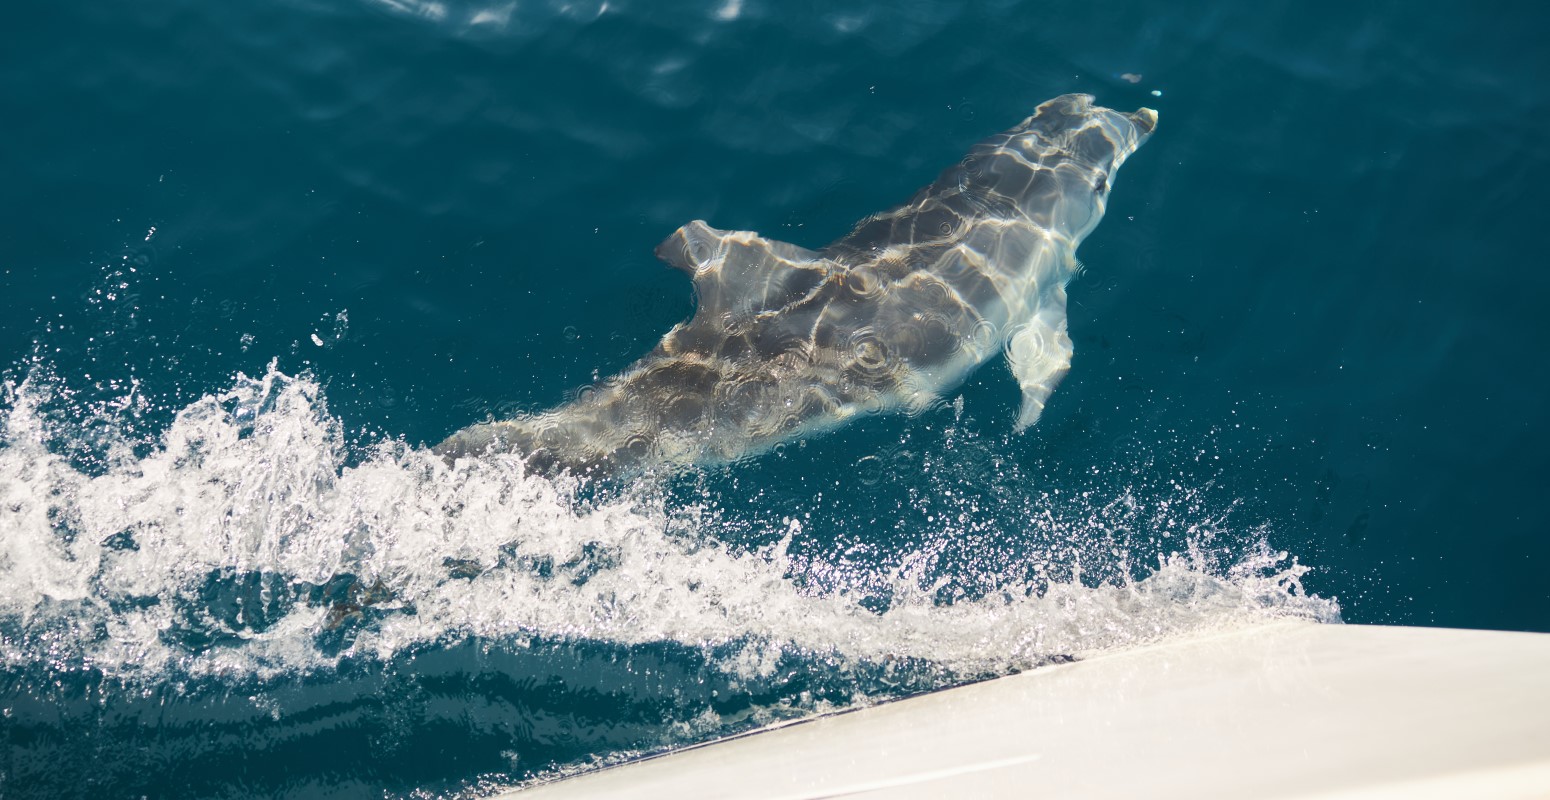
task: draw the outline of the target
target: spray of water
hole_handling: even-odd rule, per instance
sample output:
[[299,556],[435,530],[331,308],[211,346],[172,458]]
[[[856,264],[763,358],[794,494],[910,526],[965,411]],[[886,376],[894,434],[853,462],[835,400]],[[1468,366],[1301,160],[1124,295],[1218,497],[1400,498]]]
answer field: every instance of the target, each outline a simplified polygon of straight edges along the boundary
[[[420,448],[389,441],[351,460],[314,379],[284,375],[273,366],[257,379],[239,375],[229,389],[188,404],[156,437],[131,436],[128,421],[144,403],[131,388],[115,401],[96,404],[65,426],[45,410],[63,390],[40,372],[4,388],[0,406],[0,660],[11,669],[40,665],[130,678],[166,675],[263,677],[333,668],[344,658],[388,659],[414,648],[466,639],[605,642],[618,647],[665,643],[702,650],[726,673],[765,676],[790,653],[814,654],[833,664],[916,663],[954,675],[999,673],[1184,632],[1279,616],[1336,620],[1335,603],[1302,592],[1299,565],[1262,543],[1232,553],[1210,546],[1218,520],[1199,520],[1152,564],[1128,566],[1102,581],[1084,580],[1079,567],[1051,578],[1047,553],[1026,553],[981,563],[977,590],[944,592],[939,559],[953,537],[985,533],[972,513],[961,513],[922,551],[880,574],[852,568],[842,559],[803,556],[792,545],[822,520],[783,518],[771,544],[737,546],[718,533],[723,515],[711,500],[683,504],[646,490],[581,501],[567,481],[527,476],[517,458],[464,459],[452,467]],[[1082,501],[1099,544],[1122,526],[1164,525],[1170,498],[1146,505],[1126,496]],[[57,443],[91,430],[93,459],[71,458]],[[886,604],[860,602],[883,592]]]

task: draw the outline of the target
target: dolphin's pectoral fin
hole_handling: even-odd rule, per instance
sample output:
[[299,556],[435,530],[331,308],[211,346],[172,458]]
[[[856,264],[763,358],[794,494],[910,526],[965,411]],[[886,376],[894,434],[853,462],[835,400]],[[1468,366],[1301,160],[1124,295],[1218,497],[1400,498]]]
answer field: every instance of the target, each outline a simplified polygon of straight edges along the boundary
[[657,247],[656,255],[671,266],[687,273],[693,278],[699,306],[697,315],[707,313],[740,317],[783,308],[809,294],[840,266],[818,253],[796,245],[764,238],[753,232],[717,230],[698,220],[681,227]]
[[1017,330],[1009,340],[1007,352],[1009,364],[1022,389],[1023,398],[1015,429],[1020,432],[1037,422],[1049,397],[1070,368],[1073,346],[1068,334],[1064,291],[1060,290],[1059,297],[1045,303],[1028,323]]

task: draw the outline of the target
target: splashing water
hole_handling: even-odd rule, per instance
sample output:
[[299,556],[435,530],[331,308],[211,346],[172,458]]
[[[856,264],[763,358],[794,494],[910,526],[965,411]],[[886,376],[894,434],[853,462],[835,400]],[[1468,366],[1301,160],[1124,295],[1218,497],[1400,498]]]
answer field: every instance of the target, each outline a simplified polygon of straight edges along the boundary
[[[387,660],[417,647],[480,640],[598,641],[625,648],[664,642],[705,652],[719,670],[751,678],[768,674],[791,653],[819,656],[831,665],[920,663],[943,677],[1005,673],[1066,656],[1269,616],[1337,619],[1334,602],[1304,595],[1298,580],[1304,569],[1261,542],[1235,555],[1211,548],[1210,520],[1184,539],[1181,551],[1163,554],[1149,575],[1083,582],[1079,569],[1059,580],[1028,564],[996,563],[994,586],[945,598],[937,566],[943,543],[927,547],[879,576],[832,559],[798,555],[792,545],[814,523],[784,518],[775,543],[743,547],[717,536],[723,514],[711,502],[676,504],[646,489],[583,502],[572,484],[525,475],[515,457],[446,464],[426,451],[393,441],[377,445],[351,466],[337,419],[330,416],[314,379],[284,375],[273,366],[259,379],[239,375],[231,388],[183,407],[154,443],[132,438],[120,423],[140,402],[133,393],[94,408],[97,459],[87,465],[50,450],[60,435],[45,411],[59,387],[39,374],[4,389],[0,431],[0,659],[11,670],[35,665],[128,678],[170,674],[257,678],[327,669],[351,657]],[[1149,514],[1133,497],[1088,509],[1087,523],[1099,528],[1135,526]],[[857,601],[882,588],[889,600],[881,607]]]
[[[1262,534],[1235,532],[1206,495],[1136,469],[1129,487],[1035,491],[998,445],[949,428],[862,458],[887,462],[881,470],[836,465],[840,490],[816,493],[776,477],[784,455],[709,475],[609,491],[528,475],[514,456],[448,463],[403,441],[351,447],[315,379],[270,369],[166,413],[132,382],[79,392],[36,363],[27,379],[0,387],[0,713],[23,742],[0,769],[0,784],[63,797],[97,784],[182,796],[241,796],[282,791],[484,795],[501,786],[741,731],[782,719],[861,705],[1173,635],[1287,616],[1336,621],[1336,604],[1301,591],[1302,566],[1268,547]],[[232,775],[269,763],[285,764],[247,784],[232,784]],[[904,490],[872,472],[919,475]]]

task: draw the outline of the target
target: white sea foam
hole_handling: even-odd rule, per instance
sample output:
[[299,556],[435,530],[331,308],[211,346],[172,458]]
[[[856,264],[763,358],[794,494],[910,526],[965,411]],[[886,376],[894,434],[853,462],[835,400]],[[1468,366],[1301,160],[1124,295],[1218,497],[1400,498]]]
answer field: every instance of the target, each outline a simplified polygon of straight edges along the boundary
[[[996,590],[944,603],[924,568],[929,551],[886,578],[890,601],[880,614],[858,602],[862,587],[847,584],[845,565],[789,556],[790,544],[823,520],[787,521],[779,542],[753,551],[727,544],[714,501],[685,506],[646,492],[581,503],[569,484],[528,476],[514,457],[446,464],[423,449],[390,442],[351,460],[315,381],[271,370],[259,378],[238,377],[229,391],[188,404],[150,446],[122,432],[138,401],[133,395],[94,408],[99,462],[86,467],[60,454],[58,416],[43,412],[58,381],[35,377],[0,391],[0,660],[12,668],[97,669],[114,676],[201,675],[265,676],[330,667],[345,657],[390,658],[410,648],[474,636],[518,642],[530,639],[599,641],[624,647],[663,641],[706,650],[727,673],[765,677],[786,653],[811,653],[832,664],[917,660],[959,674],[1013,671],[1058,655],[1077,655],[1180,633],[1278,616],[1336,620],[1336,604],[1301,591],[1302,568],[1262,543],[1231,553],[1211,549],[1209,529],[1176,538],[1181,548],[1127,580],[999,582]],[[1103,509],[1136,503],[1094,503],[1094,525],[1103,525]],[[1019,572],[997,563],[998,575]]]

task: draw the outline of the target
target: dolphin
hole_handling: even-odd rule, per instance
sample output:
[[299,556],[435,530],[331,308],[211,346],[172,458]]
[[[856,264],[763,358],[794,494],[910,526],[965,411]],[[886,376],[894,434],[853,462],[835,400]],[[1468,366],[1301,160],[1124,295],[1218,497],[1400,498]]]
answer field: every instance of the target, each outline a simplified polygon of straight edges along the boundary
[[1127,114],[1095,105],[1090,95],[1069,94],[1044,102],[1023,123],[976,144],[967,155],[901,207],[864,219],[846,236],[817,251],[742,231],[721,231],[697,220],[680,227],[655,249],[659,258],[692,278],[697,304],[693,317],[671,329],[654,349],[625,370],[553,410],[466,427],[433,448],[446,459],[507,452],[523,455],[528,471],[602,477],[663,467],[736,462],[783,443],[835,428],[861,413],[925,410],[958,387],[976,367],[1003,351],[1023,394],[1016,430],[1033,425],[1070,364],[1066,285],[1080,267],[1074,251],[1102,218],[1116,170],[1154,131],[1158,114],[1147,107]]

